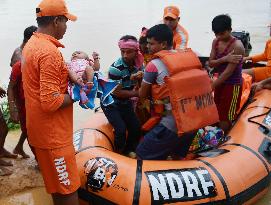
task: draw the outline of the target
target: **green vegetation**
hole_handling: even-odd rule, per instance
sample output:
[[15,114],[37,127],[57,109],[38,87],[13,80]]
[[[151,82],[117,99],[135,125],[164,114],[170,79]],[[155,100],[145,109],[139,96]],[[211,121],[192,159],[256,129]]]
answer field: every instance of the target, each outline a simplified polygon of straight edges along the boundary
[[10,118],[10,115],[9,108],[7,100],[4,100],[2,103],[1,101],[0,108],[3,114],[5,120],[7,124],[9,130],[15,130],[20,128],[20,125],[12,122]]

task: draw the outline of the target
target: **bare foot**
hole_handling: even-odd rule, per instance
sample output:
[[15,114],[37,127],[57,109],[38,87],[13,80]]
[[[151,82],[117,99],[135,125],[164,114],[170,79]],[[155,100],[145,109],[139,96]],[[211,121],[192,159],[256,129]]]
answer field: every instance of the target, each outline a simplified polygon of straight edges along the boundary
[[30,158],[30,156],[23,151],[25,150],[16,148],[13,150],[13,153],[17,155],[21,155],[23,159]]
[[8,161],[7,161],[0,159],[0,166],[13,166],[12,162]]
[[7,158],[13,158],[13,159],[17,158],[17,155],[15,154],[13,154],[5,149],[6,148],[2,148],[1,150],[0,148],[0,158],[4,157]]
[[136,159],[137,157],[136,153],[134,152],[129,152],[127,155],[129,158]]
[[0,167],[0,176],[7,176],[12,174],[14,172],[9,169],[4,167]]

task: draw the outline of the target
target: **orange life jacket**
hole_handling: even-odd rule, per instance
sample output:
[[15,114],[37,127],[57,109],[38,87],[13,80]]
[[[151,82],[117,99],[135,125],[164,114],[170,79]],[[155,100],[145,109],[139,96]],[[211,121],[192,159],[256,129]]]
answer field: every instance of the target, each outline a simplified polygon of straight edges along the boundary
[[252,83],[252,79],[251,75],[245,74],[247,73],[242,73],[242,93],[239,109],[237,112],[238,113],[240,113],[241,110],[244,105],[247,101],[249,97],[251,91]]
[[167,67],[169,74],[170,75],[164,78],[165,83],[161,85],[156,84],[152,85],[152,95],[154,102],[169,97],[172,109],[172,113],[175,119],[179,135],[191,131],[210,125],[219,121],[217,109],[215,104],[211,87],[211,82],[207,72],[203,70],[199,59],[191,49],[187,49],[185,50],[172,50],[168,51],[164,50],[155,54],[155,57],[160,59]]

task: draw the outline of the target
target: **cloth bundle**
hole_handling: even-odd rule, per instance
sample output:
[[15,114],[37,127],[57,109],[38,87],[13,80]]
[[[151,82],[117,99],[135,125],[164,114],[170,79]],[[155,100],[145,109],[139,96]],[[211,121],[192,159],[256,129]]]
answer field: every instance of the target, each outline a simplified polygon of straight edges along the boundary
[[102,104],[105,106],[112,104],[114,101],[111,95],[110,95],[115,89],[118,85],[118,82],[108,79],[105,78],[101,72],[95,72],[95,74],[93,78],[93,86],[91,87],[87,85],[83,86],[82,86],[75,84],[69,86],[68,91],[69,94],[74,101],[79,101],[79,104],[82,108],[87,109],[92,109],[96,106],[94,102],[96,97],[100,98]]
[[198,130],[198,131],[194,139],[190,148],[191,153],[192,152],[195,151],[204,150],[209,148],[213,148],[218,146],[222,142],[224,138],[224,134],[223,130],[217,127],[214,127],[208,126],[206,127]]

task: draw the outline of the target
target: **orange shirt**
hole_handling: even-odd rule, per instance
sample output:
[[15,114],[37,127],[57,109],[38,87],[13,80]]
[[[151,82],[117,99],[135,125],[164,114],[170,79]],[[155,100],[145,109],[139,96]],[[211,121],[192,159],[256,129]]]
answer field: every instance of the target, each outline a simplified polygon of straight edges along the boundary
[[188,42],[188,33],[185,29],[185,28],[178,24],[177,27],[173,33],[173,49],[182,49],[187,48]]
[[67,93],[68,79],[68,71],[62,55],[58,48],[59,47],[64,47],[60,42],[51,36],[39,33],[34,33],[34,34],[23,49],[22,67],[23,83],[26,105],[26,120],[29,142],[34,147],[50,149],[63,147],[72,144],[73,120],[73,109],[72,105],[62,109],[60,107],[64,100],[64,94]]
[[263,61],[267,61],[267,66],[271,66],[271,39],[266,42],[266,46],[264,51],[263,53],[258,55],[252,56],[252,60],[255,64],[255,62]]

